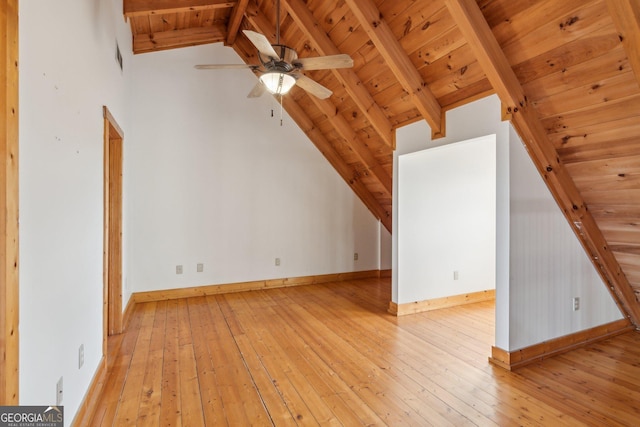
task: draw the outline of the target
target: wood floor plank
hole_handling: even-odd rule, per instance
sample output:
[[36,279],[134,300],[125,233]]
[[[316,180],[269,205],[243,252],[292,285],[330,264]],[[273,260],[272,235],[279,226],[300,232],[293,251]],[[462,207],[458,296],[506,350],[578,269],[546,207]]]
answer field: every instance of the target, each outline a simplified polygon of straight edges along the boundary
[[160,415],[161,422],[159,425],[170,427],[182,427],[181,414],[178,361],[179,338],[178,321],[178,313],[179,305],[177,300],[167,302],[167,308],[165,334],[165,343],[163,356]]
[[[443,357],[448,357],[443,353],[437,355],[437,348],[423,347],[416,352],[414,343],[416,337],[407,334],[405,343],[396,335],[385,335],[381,326],[375,324],[375,319],[369,319],[365,322],[351,322],[348,317],[321,312],[335,308],[335,303],[329,309],[327,304],[314,304],[316,318],[340,318],[341,325],[336,323],[332,329],[348,331],[349,336],[353,334],[359,324],[365,329],[355,337],[354,342],[364,344],[366,348],[376,348],[371,357],[378,355],[384,356],[385,360],[376,362],[384,366],[390,366],[405,373],[409,379],[419,380],[419,384],[439,399],[444,401],[453,408],[460,408],[460,412],[468,415],[475,422],[482,425],[494,424],[489,418],[494,417],[496,422],[500,423],[505,420],[501,413],[505,408],[498,410],[494,407],[495,399],[490,396],[483,396],[484,390],[480,387],[472,387],[468,395],[462,394],[463,399],[453,396],[448,392],[456,381],[454,373],[450,365],[447,371],[447,376],[441,384],[433,381],[440,369]],[[466,373],[472,370],[466,363],[460,370]],[[468,378],[457,382],[465,385],[471,383]],[[484,354],[478,358],[485,359]],[[470,411],[470,406],[476,409]],[[388,349],[388,343],[392,343]]]
[[[290,357],[282,351],[281,344],[274,339],[270,331],[279,327],[271,322],[277,317],[266,308],[255,308],[269,317],[262,322],[252,321],[253,329],[249,332],[255,344],[257,352],[261,355],[262,362],[268,371],[273,383],[296,424],[303,425],[319,425],[296,385],[290,376],[292,372]],[[230,295],[226,300],[232,299],[234,307],[242,307],[242,295]],[[236,310],[235,315],[238,321],[243,312],[249,314],[250,310]],[[232,315],[228,305],[226,305],[226,318]],[[317,396],[309,396],[309,399],[313,399]]]
[[181,417],[182,425],[187,426],[197,426],[204,425],[204,413],[202,405],[194,353],[192,345],[181,345],[179,349],[180,393]]
[[[367,406],[362,404],[348,384],[341,380],[329,366],[325,364],[315,352],[308,351],[308,345],[290,329],[290,325],[280,318],[280,322],[274,327],[270,327],[267,331],[274,331],[278,336],[274,337],[277,342],[281,342],[288,352],[294,352],[291,344],[296,343],[298,347],[295,357],[298,361],[297,366],[304,366],[303,370],[307,378],[312,377],[317,391],[332,409],[342,424],[347,425],[380,425],[384,422]],[[286,303],[286,299],[275,293],[271,293],[263,297],[271,302],[267,306],[276,306],[280,303]],[[278,372],[281,366],[277,358],[271,362],[271,372]],[[257,309],[256,304],[252,304],[252,299],[246,298],[254,313]],[[264,326],[261,322],[257,322],[254,318],[247,319],[254,325]],[[261,334],[269,333],[263,329],[259,330]],[[277,316],[269,316],[273,319],[277,319]],[[313,372],[308,371],[311,366]],[[250,331],[256,331],[255,327]]]
[[142,385],[142,396],[140,402],[136,424],[138,427],[155,426],[159,425],[160,419],[161,392],[162,384],[163,350],[156,350],[150,352]]
[[166,328],[167,301],[157,302],[156,310],[149,348],[149,355],[142,386],[142,395],[139,408],[137,420],[137,426],[144,427],[158,425],[160,420],[161,391],[162,387],[162,370],[165,344]]
[[[561,390],[569,396],[582,396],[588,400],[590,411],[599,413],[606,417],[610,425],[633,425],[638,423],[640,411],[640,393],[594,375],[591,371],[584,371],[579,378],[570,373],[578,368],[574,364],[562,358],[552,358],[544,363],[539,374],[545,373],[549,377],[553,378],[554,389]],[[630,409],[632,413],[626,412]]]
[[251,341],[248,335],[244,334],[236,337],[236,341],[247,365],[248,369],[250,369],[255,383],[260,393],[261,398],[268,417],[276,426],[296,426],[294,419],[274,384],[274,380],[269,374]]
[[[376,411],[378,415],[389,425],[453,425],[454,418],[459,424],[468,421],[457,412],[450,410],[449,417],[445,417],[435,408],[422,404],[416,397],[411,382],[397,382],[385,366],[378,366],[361,352],[349,345],[341,345],[341,352],[342,360],[335,361],[335,348],[339,345],[341,338],[335,331],[325,325],[323,321],[314,317],[306,316],[306,323],[296,322],[295,333],[305,336],[305,341],[314,347],[316,352],[329,364],[333,367],[334,371],[353,387],[363,401]],[[293,320],[305,310],[296,304],[291,304],[282,308],[281,315],[289,315],[288,322],[294,324]],[[377,408],[389,408],[389,412],[381,411]]]
[[112,426],[118,407],[119,401],[131,360],[134,346],[140,330],[140,324],[142,317],[142,311],[138,311],[131,316],[129,327],[125,333],[117,336],[111,336],[108,340],[108,374],[102,394],[103,398],[99,400],[98,404],[92,418],[91,426]]
[[145,371],[149,355],[149,349],[151,341],[151,334],[153,327],[157,304],[158,303],[141,306],[142,316],[139,331],[126,377],[126,381],[124,385],[115,417],[115,425],[120,426],[135,426],[137,422],[137,417],[141,399]]
[[212,357],[210,350],[210,346],[216,347],[222,344],[214,335],[215,329],[210,327],[213,321],[209,315],[208,309],[202,298],[189,300],[189,313],[194,341],[193,349],[196,362],[197,374],[199,381],[199,388],[203,405],[203,414],[206,425],[216,425],[225,423],[225,413],[219,386],[217,382]]
[[[311,403],[314,418],[322,425],[355,425],[363,423],[362,419],[340,396],[348,392],[348,387],[343,383],[336,389],[327,382],[326,371],[323,366],[317,358],[310,362],[307,344],[297,337],[289,324],[282,319],[272,305],[264,309],[274,321],[274,327],[260,330],[262,334],[268,333],[273,341],[281,344],[275,350],[275,357],[281,359],[286,357],[288,361],[286,373],[287,378],[305,400],[309,400],[309,396],[313,396],[315,404]],[[358,412],[363,412],[361,407]]]
[[189,308],[188,301],[184,300],[179,300],[184,304],[179,304],[178,310],[179,328],[178,368],[179,374],[180,401],[181,413],[182,426],[197,426],[204,425],[204,413],[199,386],[199,379],[197,374],[196,359],[194,354],[192,330],[189,315]]
[[356,425],[602,426],[635,425],[640,411],[640,332],[631,332],[509,373],[486,362],[493,342],[494,310],[491,301],[400,317],[393,316],[386,312],[391,294],[390,279],[369,279],[138,304],[135,308],[126,332],[116,340],[110,338],[111,360],[103,394],[92,420],[91,426],[171,426],[263,425],[267,426]]

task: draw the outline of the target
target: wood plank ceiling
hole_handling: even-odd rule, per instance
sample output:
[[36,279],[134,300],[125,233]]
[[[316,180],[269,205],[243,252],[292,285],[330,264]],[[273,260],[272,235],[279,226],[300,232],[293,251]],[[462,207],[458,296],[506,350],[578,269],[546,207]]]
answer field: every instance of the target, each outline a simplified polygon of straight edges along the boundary
[[[619,305],[636,326],[640,326],[640,86],[640,2],[634,0],[281,0],[281,42],[295,49],[301,58],[346,53],[354,59],[353,69],[310,71],[304,73],[333,91],[331,98],[322,101],[295,87],[284,99],[285,109],[377,218],[391,231],[393,129],[418,120],[427,120],[435,139],[446,134],[445,111],[496,92],[503,103],[503,116],[516,127],[537,167]],[[248,64],[259,64],[255,49],[242,33],[243,28],[260,32],[275,43],[276,15],[275,0],[124,0],[124,12],[132,28],[134,54],[218,42],[231,46]]]

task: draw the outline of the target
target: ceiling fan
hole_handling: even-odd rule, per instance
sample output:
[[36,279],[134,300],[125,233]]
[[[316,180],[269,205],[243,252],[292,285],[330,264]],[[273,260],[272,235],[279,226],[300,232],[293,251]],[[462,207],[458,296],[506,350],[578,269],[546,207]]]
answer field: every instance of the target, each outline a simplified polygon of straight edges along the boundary
[[302,70],[316,70],[346,68],[353,67],[353,61],[349,55],[341,54],[326,56],[303,58],[298,58],[297,53],[294,49],[280,43],[280,1],[277,0],[276,9],[277,16],[276,21],[276,44],[272,45],[264,35],[250,30],[243,30],[244,34],[258,50],[258,57],[261,65],[239,64],[219,64],[195,65],[197,69],[249,69],[260,72],[259,81],[249,93],[248,98],[260,97],[265,91],[278,95],[282,95],[286,93],[295,85],[320,99],[325,99],[332,95],[332,91],[301,73]]

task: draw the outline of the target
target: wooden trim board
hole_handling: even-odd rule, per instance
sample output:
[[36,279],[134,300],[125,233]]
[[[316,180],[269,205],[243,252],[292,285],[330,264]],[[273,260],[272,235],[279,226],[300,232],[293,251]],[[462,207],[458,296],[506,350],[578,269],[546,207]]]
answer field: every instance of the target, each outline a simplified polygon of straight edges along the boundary
[[18,0],[7,0],[0,3],[0,88],[0,182],[0,365],[0,405],[17,405],[19,401],[19,228],[18,206],[19,202],[18,182],[19,178],[18,169],[18,134],[19,130],[18,109],[19,98],[18,91]]
[[91,383],[71,424],[72,427],[88,426],[90,423],[94,413],[103,389],[105,385],[108,371],[106,358],[102,356]]
[[492,348],[492,356],[488,358],[490,362],[495,365],[511,371],[538,361],[576,349],[600,341],[634,330],[634,327],[628,319],[622,319],[613,322],[546,341],[514,351],[510,352],[494,346]]
[[105,336],[103,340],[103,355],[106,355],[106,335],[122,333],[122,228],[123,142],[124,134],[107,107],[103,105],[104,131],[103,141],[104,147],[104,158],[103,162],[104,174],[103,205],[104,209],[103,252],[103,291],[104,317],[103,322],[106,329]]
[[363,271],[339,273],[322,275],[307,276],[291,278],[285,278],[226,284],[213,285],[156,291],[138,292],[132,294],[131,299],[135,303],[168,300],[183,298],[249,291],[295,286],[361,279],[376,278],[380,277],[380,270],[368,270]]
[[433,299],[399,304],[392,301],[389,304],[388,312],[397,316],[401,316],[439,309],[491,300],[495,300],[495,290],[486,290],[477,292],[457,295]]

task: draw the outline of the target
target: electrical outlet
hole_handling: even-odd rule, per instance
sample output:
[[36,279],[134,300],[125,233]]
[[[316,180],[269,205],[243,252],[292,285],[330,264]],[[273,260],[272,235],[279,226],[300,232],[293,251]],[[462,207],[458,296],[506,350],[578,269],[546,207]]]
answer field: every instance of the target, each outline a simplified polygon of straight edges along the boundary
[[457,271],[453,271],[453,279],[455,280],[459,280],[459,272],[456,270]]
[[81,344],[79,348],[78,355],[78,369],[81,369],[84,363],[84,344]]
[[280,266],[280,262],[281,264],[280,258],[275,258],[275,266]]
[[204,267],[203,263],[198,263],[197,266],[197,272],[203,272]]
[[580,298],[578,297],[574,297],[573,300],[573,311],[578,311],[580,308]]
[[63,398],[63,376],[62,378],[61,376],[56,385],[56,406],[62,406]]
[[183,274],[183,266],[181,265],[177,265],[176,268],[176,274]]
[[354,254],[354,261],[357,261],[359,257],[358,253],[356,251]]

